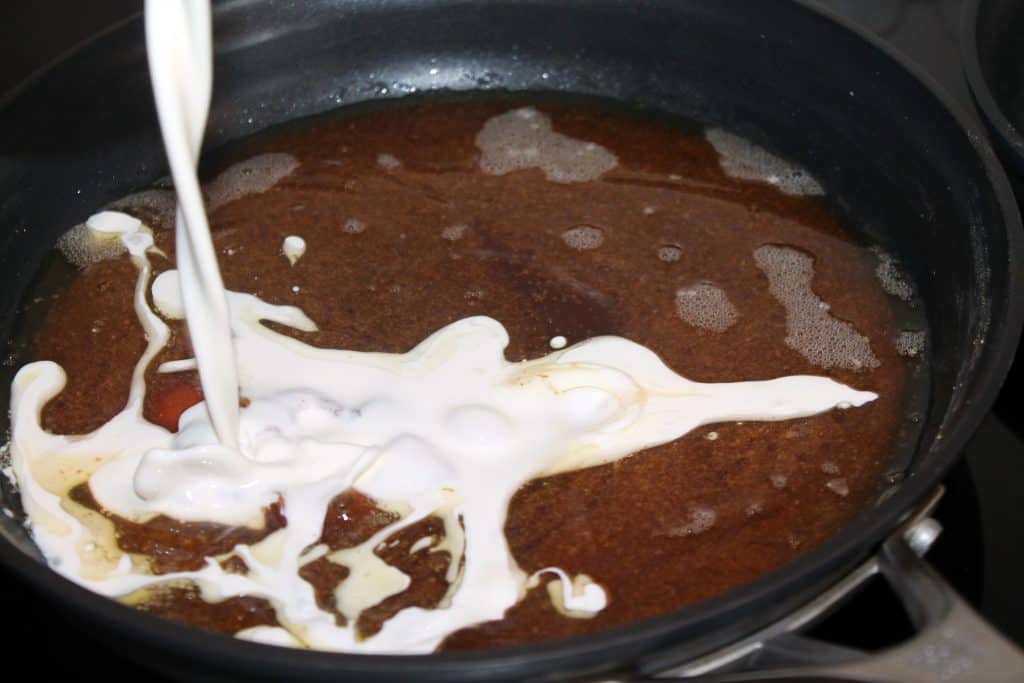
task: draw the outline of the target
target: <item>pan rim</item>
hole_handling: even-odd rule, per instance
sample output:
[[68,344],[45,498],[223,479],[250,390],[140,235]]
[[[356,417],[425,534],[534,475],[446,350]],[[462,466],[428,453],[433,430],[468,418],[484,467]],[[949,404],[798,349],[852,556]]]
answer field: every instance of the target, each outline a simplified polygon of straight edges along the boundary
[[978,23],[981,17],[983,0],[966,0],[962,10],[960,30],[960,57],[971,95],[986,121],[1000,138],[1008,150],[1014,154],[1012,160],[1019,168],[1024,169],[1024,135],[1012,124],[995,98],[980,62],[978,39]]

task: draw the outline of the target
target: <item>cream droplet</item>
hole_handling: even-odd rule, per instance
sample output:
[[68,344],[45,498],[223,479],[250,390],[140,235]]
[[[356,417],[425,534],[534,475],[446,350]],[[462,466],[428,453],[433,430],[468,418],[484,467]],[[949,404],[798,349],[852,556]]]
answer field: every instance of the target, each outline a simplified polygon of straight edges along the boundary
[[97,236],[117,236],[126,235],[138,231],[142,224],[140,220],[123,212],[113,211],[102,211],[89,217],[86,222],[86,226]]
[[170,319],[179,320],[185,317],[184,305],[182,300],[178,270],[169,270],[161,273],[155,278],[151,286],[151,291],[154,304],[161,314]]
[[293,267],[299,259],[305,254],[307,245],[303,238],[295,235],[290,235],[285,238],[282,245],[282,252],[289,261]]
[[552,349],[562,349],[567,345],[567,341],[566,337],[560,335],[550,338],[549,344]]

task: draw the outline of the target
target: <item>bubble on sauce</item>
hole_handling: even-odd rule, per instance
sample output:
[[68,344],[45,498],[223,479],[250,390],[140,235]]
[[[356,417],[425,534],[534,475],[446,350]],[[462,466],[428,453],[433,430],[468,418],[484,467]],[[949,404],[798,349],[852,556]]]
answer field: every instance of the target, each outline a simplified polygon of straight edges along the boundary
[[377,156],[377,164],[382,167],[388,170],[392,170],[401,166],[401,161],[393,155],[388,153],[382,153]]
[[145,219],[160,228],[169,229],[174,226],[176,210],[176,195],[172,190],[164,189],[148,189],[128,195],[109,204],[106,208],[115,210],[141,213]]
[[826,483],[826,487],[833,492],[841,497],[846,497],[849,493],[849,486],[845,478],[836,478],[830,480]]
[[366,223],[358,219],[350,218],[344,221],[342,228],[343,232],[350,234],[358,234],[363,233],[366,229]]
[[657,253],[659,260],[667,263],[671,263],[679,261],[682,255],[682,249],[678,246],[670,244],[660,246]]
[[826,461],[821,464],[820,468],[823,473],[830,474],[838,474],[840,471],[839,467],[834,462]]
[[524,107],[493,117],[487,121],[475,139],[476,146],[482,151],[479,163],[481,170],[490,175],[503,175],[514,171],[535,168],[541,169],[549,180],[562,183],[593,181],[618,165],[618,159],[614,154],[602,146],[595,143],[578,140],[554,131],[549,117],[532,107]]
[[714,510],[706,507],[694,507],[690,509],[689,521],[680,526],[674,527],[668,531],[667,535],[676,537],[697,535],[706,531],[713,527],[716,521],[717,516]]
[[916,358],[924,352],[926,341],[926,332],[919,330],[903,330],[898,333],[895,344],[896,351],[901,356],[909,358]]
[[780,473],[776,473],[769,476],[773,487],[780,489],[785,487],[788,483],[788,476]]
[[563,231],[561,236],[564,243],[571,248],[580,251],[585,251],[599,248],[605,241],[604,231],[597,227],[586,225],[580,225]]
[[904,301],[909,301],[912,297],[913,289],[893,256],[884,251],[880,247],[874,246],[870,249],[875,255],[878,261],[875,272],[877,278],[885,292]]
[[824,368],[836,367],[855,370],[878,367],[880,363],[872,351],[868,338],[858,333],[850,323],[833,317],[829,312],[829,306],[814,294],[810,285],[814,275],[813,257],[793,248],[765,244],[754,251],[755,263],[768,277],[771,294],[785,307],[787,333],[785,343],[815,365]]
[[706,129],[705,136],[718,153],[721,169],[729,176],[737,179],[759,181],[769,183],[787,195],[802,196],[824,195],[824,190],[820,183],[806,170],[775,155],[763,148],[743,138],[718,128]]
[[207,210],[213,211],[220,207],[249,195],[265,192],[292,173],[299,165],[298,159],[291,154],[283,153],[269,153],[256,156],[230,166],[203,187],[207,198]]
[[467,224],[459,223],[447,226],[443,229],[441,235],[443,239],[454,242],[463,238],[468,228]]
[[700,283],[677,290],[675,298],[676,308],[678,316],[690,325],[715,332],[723,332],[736,323],[738,319],[738,313],[723,290],[709,283]]

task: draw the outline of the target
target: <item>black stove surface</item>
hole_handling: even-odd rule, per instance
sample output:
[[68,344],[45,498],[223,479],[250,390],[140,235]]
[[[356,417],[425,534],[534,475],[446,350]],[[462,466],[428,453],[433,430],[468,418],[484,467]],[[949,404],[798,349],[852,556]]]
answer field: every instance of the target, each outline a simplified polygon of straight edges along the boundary
[[[929,561],[996,626],[1020,644],[1024,644],[1024,594],[1018,583],[1024,572],[1024,524],[1014,483],[1024,483],[1024,441],[1017,432],[1024,423],[1015,416],[1013,394],[1024,378],[1018,378],[1019,367],[1009,380],[992,415],[987,418],[967,448],[966,456],[947,477],[945,496],[935,514],[945,530],[928,555]],[[979,119],[960,65],[958,35],[962,0],[816,0],[821,5],[875,33],[919,64],[972,117]],[[85,37],[140,9],[139,0],[48,0],[30,3],[5,3],[0,9],[0,44],[4,45],[4,57],[0,62],[0,93],[5,91]],[[48,648],[59,644],[39,671],[55,676],[79,672],[85,661],[92,671],[105,670],[129,676],[140,675],[151,681],[165,680],[103,645],[97,644],[79,624],[63,621],[62,613],[46,608],[28,586],[0,569],[0,607],[5,631],[0,646],[7,653],[38,653],[41,645]],[[870,584],[812,632],[817,636],[870,650],[893,644],[910,633],[909,622],[888,589],[881,583]],[[1018,189],[1024,187],[1024,179],[1016,179]]]

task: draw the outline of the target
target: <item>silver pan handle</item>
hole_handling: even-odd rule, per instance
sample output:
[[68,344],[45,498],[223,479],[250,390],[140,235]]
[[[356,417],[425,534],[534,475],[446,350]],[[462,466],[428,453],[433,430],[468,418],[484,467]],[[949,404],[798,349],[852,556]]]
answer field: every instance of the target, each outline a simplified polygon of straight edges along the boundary
[[[886,540],[877,555],[798,612],[723,651],[654,676],[654,680],[676,679],[725,682],[788,681],[868,681],[880,683],[1019,683],[1024,681],[1024,653],[978,614],[922,557],[942,530],[934,519],[919,516]],[[857,587],[876,575],[883,575],[902,602],[918,633],[902,644],[874,653],[867,653],[802,636],[797,631],[816,621]]]

